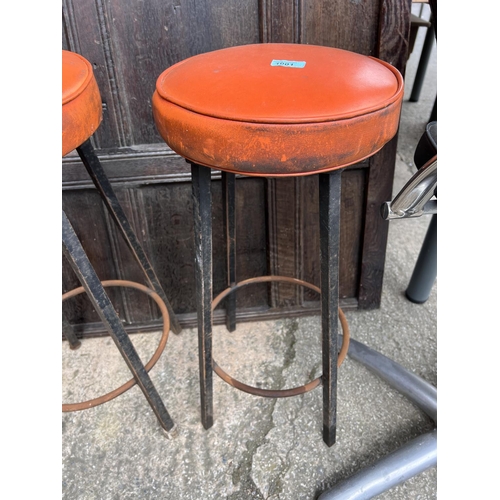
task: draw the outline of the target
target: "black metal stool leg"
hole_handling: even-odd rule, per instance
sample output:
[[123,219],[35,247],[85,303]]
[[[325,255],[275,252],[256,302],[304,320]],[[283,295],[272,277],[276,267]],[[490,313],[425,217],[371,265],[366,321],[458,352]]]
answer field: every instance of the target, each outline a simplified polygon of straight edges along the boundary
[[319,215],[320,219],[321,287],[322,348],[323,372],[322,376],[323,394],[323,440],[328,446],[332,446],[336,439],[336,424],[337,396],[338,318],[339,296],[338,287],[339,271],[340,209],[341,179],[341,170],[323,174],[319,174]]
[[429,118],[429,122],[436,121],[437,121],[437,97],[436,95],[433,107]]
[[63,314],[62,321],[62,330],[64,335],[70,346],[70,349],[75,350],[81,347],[81,341],[77,337],[75,332],[72,326]]
[[[233,288],[236,284],[236,246],[235,223],[235,174],[222,172],[223,208],[224,206],[224,226],[226,238],[227,252],[227,265],[228,287]],[[229,332],[236,330],[236,297],[234,293],[230,293],[225,300],[226,306],[226,326]]]
[[213,425],[213,370],[212,347],[212,301],[213,297],[212,268],[212,221],[211,172],[210,168],[191,163],[192,181],[192,190],[194,225],[195,262],[196,300],[197,305],[200,379],[201,413],[202,424],[206,430]]
[[409,101],[412,102],[418,102],[423,85],[428,64],[432,51],[435,39],[434,23],[431,15],[431,26],[428,27],[418,66],[416,75]]
[[163,429],[167,432],[172,430],[174,424],[148,374],[141,360],[123,327],[119,318],[110,301],[85,252],[64,211],[62,211],[62,226],[63,248],[64,253],[102,320],[131,371],[158,419]]
[[179,324],[171,305],[159,281],[157,276],[135,234],[119,202],[97,156],[89,140],[76,149],[80,157],[115,222],[120,229],[125,240],[146,276],[150,284],[166,305],[169,315],[171,324],[171,328],[174,333],[180,333],[182,329]]

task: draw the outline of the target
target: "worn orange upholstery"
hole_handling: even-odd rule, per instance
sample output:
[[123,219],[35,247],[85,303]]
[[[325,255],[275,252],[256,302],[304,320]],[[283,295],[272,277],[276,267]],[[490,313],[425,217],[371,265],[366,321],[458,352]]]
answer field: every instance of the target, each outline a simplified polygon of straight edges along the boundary
[[341,168],[360,161],[381,149],[397,132],[403,95],[403,78],[394,67],[378,59],[335,48],[296,44],[253,44],[223,49],[191,57],[170,67],[159,76],[152,100],[154,118],[161,136],[173,150],[190,161],[217,169],[257,176],[291,176],[311,174]]
[[64,156],[85,142],[97,129],[102,119],[102,105],[99,90],[93,72],[91,64],[83,57],[75,53],[63,50],[62,55],[62,156]]

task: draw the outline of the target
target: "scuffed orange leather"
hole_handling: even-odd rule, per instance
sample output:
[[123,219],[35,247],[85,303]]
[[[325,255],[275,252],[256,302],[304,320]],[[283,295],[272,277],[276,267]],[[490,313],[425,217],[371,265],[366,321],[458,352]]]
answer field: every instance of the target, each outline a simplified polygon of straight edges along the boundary
[[62,55],[62,156],[66,155],[87,140],[97,129],[102,119],[102,107],[100,93],[93,72],[91,64],[83,57],[75,53],[63,50]]
[[[403,95],[403,80],[401,74],[392,66],[378,59],[335,48],[296,44],[255,44],[228,48],[194,56],[172,66],[159,76],[152,100],[154,118],[161,136],[173,150],[190,161],[217,169],[257,176],[287,176],[306,175],[345,167],[372,155],[384,146],[397,132]],[[305,63],[304,68],[271,66],[273,59]]]

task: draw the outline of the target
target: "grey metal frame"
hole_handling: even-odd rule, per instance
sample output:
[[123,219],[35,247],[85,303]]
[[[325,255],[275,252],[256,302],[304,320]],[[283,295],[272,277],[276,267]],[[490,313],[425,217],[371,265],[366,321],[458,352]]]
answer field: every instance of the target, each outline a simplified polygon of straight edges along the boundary
[[407,443],[397,450],[360,471],[321,494],[317,500],[368,500],[421,473],[437,464],[437,389],[427,382],[385,356],[355,340],[351,339],[348,352],[349,356],[363,365],[407,398],[429,416],[436,423],[436,429],[420,436]]
[[407,298],[412,302],[420,304],[425,303],[428,299],[437,276],[437,214],[433,214],[428,229],[408,285],[405,293]]

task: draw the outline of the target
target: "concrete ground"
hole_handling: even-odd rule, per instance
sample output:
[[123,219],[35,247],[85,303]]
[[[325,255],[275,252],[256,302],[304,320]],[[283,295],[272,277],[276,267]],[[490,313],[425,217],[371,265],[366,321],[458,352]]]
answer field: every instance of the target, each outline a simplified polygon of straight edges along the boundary
[[[348,357],[339,369],[337,442],[329,449],[322,441],[322,411],[321,388],[297,397],[276,400],[257,397],[238,391],[214,376],[214,426],[206,432],[200,423],[197,363],[197,335],[195,329],[186,329],[178,336],[171,334],[164,352],[150,375],[176,424],[177,436],[169,440],[164,436],[151,409],[137,386],[110,402],[88,410],[62,414],[62,491],[64,499],[147,499],[198,500],[226,499],[313,500],[320,493],[433,427],[433,421],[402,396]],[[437,385],[437,296],[435,284],[428,302],[419,306],[409,302],[404,294],[429,223],[430,217],[391,221],[381,308],[375,311],[346,311],[352,337],[394,360],[432,384]],[[214,358],[232,375],[249,384],[286,388],[301,384],[319,375],[321,368],[319,316],[240,324],[234,334],[229,335],[223,326],[214,328]],[[62,346],[62,400],[67,403],[99,396],[117,387],[131,377],[111,338],[86,339],[78,351],[70,351],[66,341]],[[421,30],[406,72],[407,87],[400,129],[394,193],[398,192],[414,172],[413,152],[429,118],[436,93],[436,52],[434,48],[420,100],[416,103],[408,102],[425,30]],[[380,495],[379,499],[436,499],[437,468],[433,468]],[[143,360],[148,360],[156,346],[161,333],[132,335],[132,340]]]

